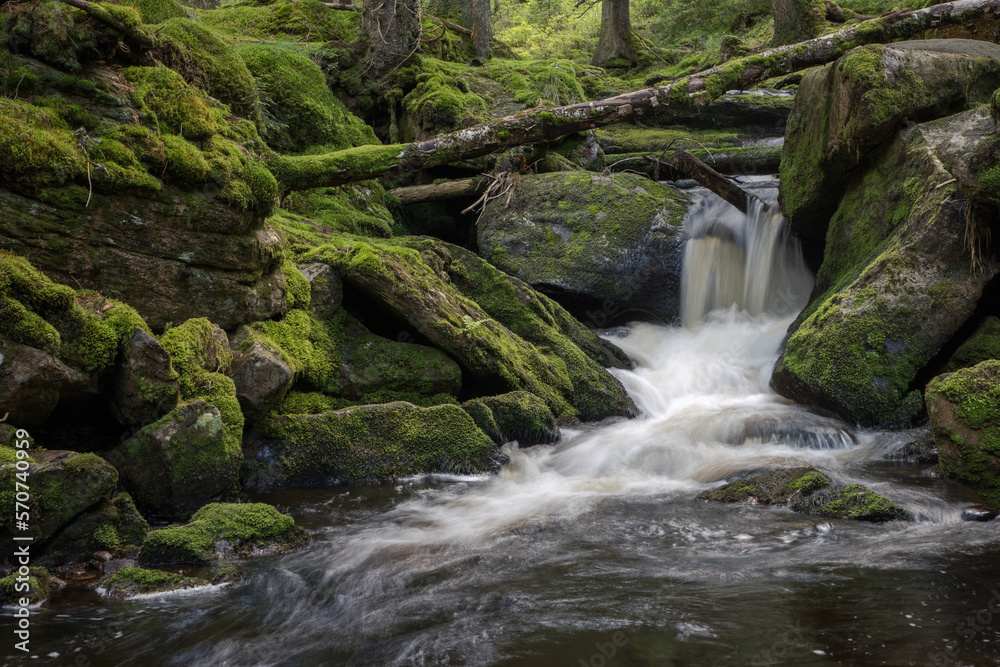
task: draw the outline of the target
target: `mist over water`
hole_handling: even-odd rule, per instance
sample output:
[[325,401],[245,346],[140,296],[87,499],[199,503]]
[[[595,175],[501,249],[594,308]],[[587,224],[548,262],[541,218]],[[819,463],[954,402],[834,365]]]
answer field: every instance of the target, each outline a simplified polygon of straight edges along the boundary
[[[683,328],[636,324],[616,343],[637,362],[634,371],[613,370],[641,410],[637,418],[566,430],[557,445],[509,449],[510,462],[496,477],[426,477],[389,487],[287,492],[268,497],[313,533],[315,543],[307,551],[249,562],[250,582],[211,593],[58,609],[42,620],[40,644],[59,646],[60,657],[32,661],[70,664],[73,653],[83,651],[89,619],[118,619],[126,630],[94,664],[261,665],[436,665],[925,664],[936,651],[957,650],[965,664],[997,664],[1000,616],[965,641],[957,623],[984,606],[1000,579],[994,560],[999,539],[994,524],[964,524],[958,518],[970,499],[940,479],[879,461],[882,455],[904,444],[913,434],[865,432],[780,398],[767,386],[781,340],[811,291],[812,279],[779,214],[761,206],[745,217],[721,202],[705,199],[686,222]],[[731,507],[697,501],[696,494],[739,472],[792,465],[815,465],[840,483],[859,481],[905,505],[917,517],[915,522],[877,525],[825,520],[775,508]]]

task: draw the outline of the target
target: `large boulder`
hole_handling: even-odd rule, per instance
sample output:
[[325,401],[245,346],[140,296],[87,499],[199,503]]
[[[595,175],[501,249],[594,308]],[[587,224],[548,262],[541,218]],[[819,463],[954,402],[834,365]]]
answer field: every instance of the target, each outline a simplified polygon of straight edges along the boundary
[[343,298],[343,283],[327,264],[319,263],[313,263],[300,266],[299,269],[308,281],[310,289],[312,310],[314,315],[321,320],[328,320],[334,316],[341,307]]
[[189,564],[208,565],[222,557],[244,557],[284,551],[309,544],[309,535],[296,524],[293,518],[264,503],[239,504],[231,503],[217,503],[204,506],[193,515],[189,523],[151,532],[143,543],[137,560],[144,565],[173,564]]
[[614,304],[612,314],[635,319],[648,319],[669,323],[679,317],[680,275],[684,243],[682,228],[689,198],[677,191],[634,174],[601,175],[572,171],[526,176],[519,178],[511,196],[492,199],[477,224],[480,254],[494,266],[583,313],[592,312],[592,325],[604,326],[609,318],[609,304]]
[[1000,360],[1000,318],[993,316],[987,316],[973,333],[955,352],[950,358],[943,369],[943,372],[953,372],[960,369],[970,367],[991,359]]
[[332,485],[338,483],[376,481],[382,482],[416,474],[435,472],[481,473],[493,470],[502,462],[496,446],[476,425],[472,418],[458,406],[447,404],[423,409],[403,401],[383,404],[359,406],[313,415],[274,416],[260,425],[260,440],[247,443],[244,470],[244,487],[256,490],[279,488]]
[[250,424],[254,424],[279,403],[292,384],[294,377],[294,371],[281,357],[280,353],[257,341],[253,341],[250,347],[234,362],[230,373],[245,421]]
[[795,232],[804,238],[822,242],[829,221],[852,174],[874,148],[888,139],[904,121],[919,122],[947,116],[987,101],[1000,84],[1000,45],[981,41],[960,39],[940,40],[935,39],[860,46],[829,65],[809,70],[802,79],[787,127],[781,169],[781,202]]
[[88,510],[109,499],[117,486],[118,474],[110,464],[94,454],[84,454],[68,451],[32,451],[27,472],[30,489],[27,512],[29,516],[27,531],[15,527],[15,486],[17,471],[13,462],[0,464],[0,484],[5,491],[0,496],[0,509],[3,513],[0,523],[0,536],[4,544],[2,556],[7,557],[13,552],[15,535],[33,538],[33,545],[41,546],[50,540],[58,531]]
[[43,557],[46,561],[58,564],[89,559],[96,552],[105,551],[114,553],[137,552],[149,530],[148,524],[139,512],[128,493],[119,493],[110,500],[106,500],[88,510],[61,531],[46,547]]
[[126,345],[117,367],[112,386],[111,406],[113,414],[120,423],[135,426],[141,426],[157,420],[176,406],[179,398],[179,386],[176,373],[171,365],[169,355],[158,341],[142,329],[137,329]]
[[498,446],[516,440],[520,446],[554,443],[560,439],[560,432],[554,416],[546,404],[536,396],[523,390],[500,395],[473,399],[462,404],[462,408],[471,416],[479,428],[485,432]]
[[123,487],[134,496],[140,508],[151,518],[162,520],[184,520],[208,502],[234,499],[238,492],[242,452],[238,445],[234,448],[227,443],[220,410],[202,400],[194,400],[177,408],[157,422],[144,428],[110,453],[108,459],[120,473]]
[[89,393],[92,389],[91,378],[68,366],[55,357],[41,350],[16,343],[0,335],[0,405],[12,421],[26,427],[42,424],[50,415],[60,401]]
[[940,376],[929,383],[925,395],[927,408],[938,452],[941,469],[948,476],[965,484],[974,490],[993,507],[1000,508],[1000,360],[989,360],[975,366]]
[[830,223],[825,254],[810,304],[790,328],[786,346],[775,366],[771,384],[778,393],[797,401],[832,410],[848,421],[870,426],[898,426],[907,424],[922,408],[922,395],[911,387],[921,371],[929,365],[973,313],[983,289],[996,273],[995,265],[975,266],[966,239],[966,194],[950,170],[955,161],[949,136],[963,144],[986,140],[996,127],[986,108],[910,127],[869,158],[867,170],[853,175]]

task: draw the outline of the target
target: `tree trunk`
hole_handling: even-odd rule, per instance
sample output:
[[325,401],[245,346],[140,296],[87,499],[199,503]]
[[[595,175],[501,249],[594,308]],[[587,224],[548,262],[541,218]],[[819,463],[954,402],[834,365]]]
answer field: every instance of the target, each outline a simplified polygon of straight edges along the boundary
[[910,38],[930,28],[972,23],[987,17],[1000,16],[1000,0],[958,0],[913,12],[901,11],[867,21],[803,43],[774,48],[668,83],[602,100],[548,109],[533,109],[420,142],[382,146],[362,146],[323,155],[289,156],[274,153],[267,156],[268,164],[287,191],[341,185],[387,174],[408,172],[451,163],[526,144],[546,142],[570,134],[619,122],[655,115],[664,110],[707,104],[729,90],[741,89],[768,78],[832,62],[848,50],[861,45]]
[[411,204],[438,201],[474,195],[482,182],[483,178],[471,178],[429,185],[412,186],[396,188],[389,192],[399,199],[402,204]]
[[633,46],[633,39],[630,17],[629,0],[602,0],[602,12],[601,27],[598,45],[590,64],[602,67],[615,60],[625,60],[633,64],[638,61],[637,54]]
[[364,10],[362,14],[362,29],[369,42],[368,58],[363,76],[365,81],[378,83],[418,49],[421,29],[421,13],[420,0],[364,0]]
[[813,38],[820,32],[826,13],[825,0],[769,0],[774,20],[774,34],[771,46],[779,46],[803,41]]
[[741,188],[731,180],[713,169],[705,163],[683,150],[678,150],[672,158],[669,164],[677,171],[685,174],[732,205],[745,214],[749,212],[749,202],[752,200],[761,201],[757,196]]
[[490,0],[471,0],[473,33],[472,36],[477,58],[481,60],[486,60],[490,58],[490,41],[492,36],[491,27]]

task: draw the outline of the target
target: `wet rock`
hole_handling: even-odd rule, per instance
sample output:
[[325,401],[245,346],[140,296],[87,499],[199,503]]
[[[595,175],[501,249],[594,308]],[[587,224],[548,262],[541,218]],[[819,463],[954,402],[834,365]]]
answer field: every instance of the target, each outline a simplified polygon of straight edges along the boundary
[[107,551],[100,551],[93,554],[93,558],[103,563],[110,561],[113,557],[111,553]]
[[985,286],[997,272],[994,264],[974,269],[965,239],[967,195],[946,166],[954,160],[949,137],[962,142],[988,141],[995,127],[987,111],[978,110],[910,127],[869,157],[868,167],[853,174],[830,225],[824,257],[811,301],[790,328],[785,349],[774,367],[771,384],[778,393],[799,402],[828,409],[850,422],[879,427],[906,427],[922,409],[922,395],[912,387],[921,371],[938,355],[973,313]]
[[264,503],[242,504],[218,503],[207,505],[194,514],[189,523],[151,532],[142,546],[138,559],[142,565],[167,564],[211,564],[221,557],[247,557],[267,553],[275,553],[305,546],[309,543],[309,536],[290,517],[279,512],[273,507]]
[[883,460],[920,464],[938,464],[938,451],[929,427],[922,436],[885,455]]
[[[38,567],[31,567],[26,582],[18,581],[19,576],[16,572],[0,579],[0,607],[20,606],[21,599],[27,599],[30,605],[38,605],[49,598],[51,577],[46,569]],[[23,586],[25,582],[29,588],[25,591],[18,589],[19,585]]]
[[241,355],[233,365],[231,375],[245,420],[249,424],[254,424],[279,403],[293,382],[294,374],[292,368],[281,359],[280,354],[259,342],[253,342],[249,349]]
[[670,323],[679,317],[680,272],[684,241],[682,229],[689,198],[670,188],[629,173],[606,177],[575,171],[520,177],[508,206],[506,198],[494,199],[485,209],[477,226],[480,253],[488,262],[553,297],[598,328],[616,321],[648,320]]
[[1000,318],[993,316],[987,316],[975,331],[955,352],[944,367],[943,372],[951,372],[964,368],[972,367],[983,361],[994,359],[1000,359]]
[[106,598],[113,600],[122,600],[142,595],[194,588],[211,585],[208,581],[161,570],[147,569],[133,565],[120,568],[104,579],[98,584],[98,588]]
[[166,520],[184,520],[200,507],[214,500],[236,498],[242,452],[231,447],[224,436],[222,418],[219,409],[199,399],[177,408],[157,422],[146,427],[110,453],[107,458],[120,472],[123,487],[129,491],[145,514],[151,518]]
[[327,320],[333,317],[340,308],[343,300],[343,283],[327,264],[321,263],[312,263],[298,267],[309,283],[311,294],[312,313],[321,320]]
[[[0,509],[3,513],[0,523],[0,542],[3,546],[3,556],[8,556],[13,550],[13,535],[32,537],[34,546],[41,547],[61,529],[83,513],[110,498],[118,483],[118,474],[110,464],[94,454],[84,454],[68,451],[36,451],[32,452],[28,470],[31,490],[29,504],[30,523],[27,531],[14,530],[14,494],[6,491],[0,500]],[[14,463],[2,463],[0,467],[0,489],[15,489],[16,473]]]
[[1000,85],[1000,46],[976,40],[916,40],[883,45],[874,44],[856,48],[832,64],[812,69],[803,77],[787,127],[781,170],[781,199],[784,212],[798,236],[823,241],[831,212],[835,210],[851,173],[875,147],[887,140],[904,121],[919,122],[940,118],[986,102]]
[[124,350],[113,381],[111,404],[113,413],[120,423],[135,426],[141,426],[155,421],[176,407],[179,397],[179,385],[168,354],[157,340],[141,329],[137,329]]
[[61,564],[86,560],[88,556],[96,551],[119,554],[136,551],[148,532],[149,526],[137,509],[129,493],[119,493],[110,500],[106,500],[85,512],[62,530],[58,534],[45,549],[42,555],[44,562]]
[[853,484],[846,487],[823,489],[807,497],[794,499],[789,506],[794,511],[834,518],[850,519],[875,522],[882,522],[894,520],[909,520],[913,518],[905,508],[859,484]]
[[520,446],[555,443],[560,439],[560,433],[555,417],[542,400],[528,392],[518,391],[502,395],[473,399],[462,404],[462,408],[472,417],[478,427],[499,445],[516,440]]
[[830,485],[829,479],[819,471],[808,467],[798,467],[762,473],[757,473],[725,484],[717,488],[702,492],[698,497],[704,500],[751,505],[769,505],[784,504],[794,499],[811,494]]
[[44,351],[16,343],[0,335],[0,405],[11,421],[25,427],[37,426],[44,423],[61,400],[71,399],[92,391],[91,379]]
[[973,506],[962,511],[961,517],[962,521],[971,522],[987,522],[995,520],[1000,513],[997,509],[984,506]]
[[992,507],[1000,508],[1000,360],[989,360],[975,366],[937,377],[928,384],[925,397],[928,413],[939,455],[941,469],[947,477],[957,480],[974,490]]
[[272,416],[259,426],[260,440],[247,443],[243,477],[244,487],[255,490],[330,485],[347,482],[386,481],[422,473],[443,472],[475,474],[495,470],[502,461],[495,445],[459,406],[447,404],[424,408],[400,401],[384,404],[359,406],[313,415]]

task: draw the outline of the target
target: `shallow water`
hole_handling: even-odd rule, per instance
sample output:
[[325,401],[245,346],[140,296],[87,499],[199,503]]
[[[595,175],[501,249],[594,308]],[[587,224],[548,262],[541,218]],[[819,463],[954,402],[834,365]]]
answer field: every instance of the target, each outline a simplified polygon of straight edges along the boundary
[[[773,307],[778,288],[808,295],[808,276],[794,271],[798,259],[779,243],[766,244],[785,276],[760,293],[741,287],[748,308],[714,308],[712,301],[688,328],[635,325],[617,343],[638,363],[634,371],[615,371],[642,410],[639,418],[565,431],[559,444],[510,450],[510,463],[494,478],[427,477],[385,487],[291,491],[260,498],[293,515],[315,538],[308,550],[250,561],[248,581],[225,588],[107,603],[93,595],[69,596],[34,615],[32,645],[39,653],[9,664],[173,665],[701,665],[733,664],[988,665],[1000,664],[1000,523],[962,523],[959,515],[975,498],[922,468],[885,462],[882,456],[912,439],[912,433],[862,432],[773,395],[767,384],[781,338],[802,302]],[[695,495],[737,472],[797,464],[815,465],[839,483],[860,481],[908,507],[915,521],[876,525],[799,515],[782,508],[733,507],[699,501]],[[743,276],[762,275],[746,267],[761,258],[743,255]],[[748,232],[738,247],[758,248]]]

